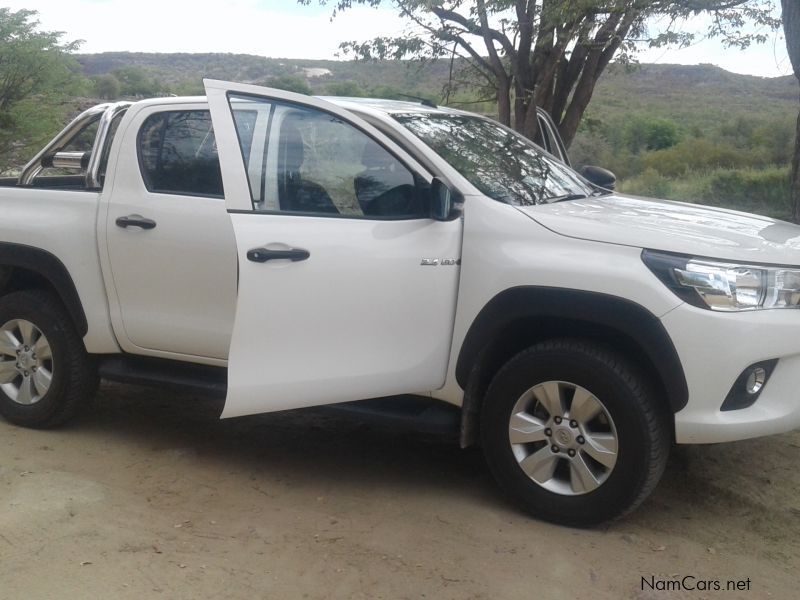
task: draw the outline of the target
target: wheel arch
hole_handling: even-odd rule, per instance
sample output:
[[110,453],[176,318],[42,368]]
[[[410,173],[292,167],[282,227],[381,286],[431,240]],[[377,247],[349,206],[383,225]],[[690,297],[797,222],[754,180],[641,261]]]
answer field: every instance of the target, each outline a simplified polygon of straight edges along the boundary
[[671,338],[659,319],[644,307],[624,298],[600,293],[549,287],[523,286],[505,290],[488,302],[475,319],[467,333],[456,363],[456,379],[465,392],[462,414],[461,443],[465,447],[475,442],[481,404],[490,381],[499,368],[515,354],[538,342],[559,337],[567,337],[597,340],[622,352],[640,368],[655,384],[662,399],[674,414],[688,403],[688,387],[681,362]]
[[85,336],[88,330],[88,322],[74,282],[68,270],[61,260],[46,250],[22,244],[0,242],[0,295],[13,291],[28,289],[49,289],[58,297],[66,309],[80,337]]

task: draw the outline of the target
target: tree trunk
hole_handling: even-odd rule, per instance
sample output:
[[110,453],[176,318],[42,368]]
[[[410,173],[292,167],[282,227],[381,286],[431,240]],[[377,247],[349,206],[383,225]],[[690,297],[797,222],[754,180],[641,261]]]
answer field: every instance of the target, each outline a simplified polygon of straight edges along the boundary
[[532,140],[537,139],[537,135],[539,131],[539,127],[537,107],[535,102],[532,101],[528,104],[522,131],[523,135]]
[[599,75],[597,71],[597,65],[601,55],[601,50],[593,50],[589,55],[584,65],[583,70],[574,90],[572,99],[561,121],[558,125],[560,134],[566,147],[569,148],[576,134],[584,113],[592,97]]
[[500,122],[505,125],[510,127],[512,125],[511,120],[511,101],[510,84],[507,80],[498,82],[497,98],[498,102],[498,117]]
[[[800,3],[796,0],[781,0],[782,8],[782,16],[788,53],[796,76],[800,82]],[[792,188],[791,197],[793,209],[793,219],[796,223],[800,223],[800,116],[798,116],[798,122],[796,130],[795,151],[792,172]]]

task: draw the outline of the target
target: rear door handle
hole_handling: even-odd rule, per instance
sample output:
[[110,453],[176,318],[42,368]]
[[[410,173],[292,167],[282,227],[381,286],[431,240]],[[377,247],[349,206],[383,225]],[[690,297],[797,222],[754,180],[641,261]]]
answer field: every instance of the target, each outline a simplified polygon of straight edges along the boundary
[[115,222],[117,226],[123,228],[134,227],[138,227],[145,230],[149,230],[156,227],[156,221],[137,215],[130,215],[117,218]]
[[309,251],[301,248],[292,248],[284,250],[273,250],[261,247],[252,249],[247,252],[247,257],[249,261],[261,263],[271,260],[289,260],[293,262],[304,261],[310,257]]

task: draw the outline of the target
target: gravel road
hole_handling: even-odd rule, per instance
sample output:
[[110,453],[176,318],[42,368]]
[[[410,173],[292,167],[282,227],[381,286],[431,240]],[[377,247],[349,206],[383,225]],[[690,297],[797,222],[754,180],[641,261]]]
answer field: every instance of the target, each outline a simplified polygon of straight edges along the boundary
[[[70,426],[52,432],[20,429],[0,420],[0,599],[145,598],[185,599],[330,598],[526,599],[787,598],[796,597],[800,562],[800,432],[734,444],[677,448],[659,488],[647,503],[628,519],[589,531],[563,528],[532,520],[508,504],[491,481],[478,450],[461,451],[448,440],[363,424],[314,410],[218,421],[220,403],[135,387],[103,385],[94,408]],[[743,580],[750,591],[652,591],[642,578],[663,586],[688,576],[684,582]]]

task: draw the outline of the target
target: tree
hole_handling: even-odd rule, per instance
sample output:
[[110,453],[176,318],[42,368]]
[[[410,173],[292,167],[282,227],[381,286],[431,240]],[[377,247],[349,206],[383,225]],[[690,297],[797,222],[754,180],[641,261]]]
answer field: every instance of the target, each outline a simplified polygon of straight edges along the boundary
[[85,80],[79,73],[79,65],[69,54],[79,48],[79,42],[63,42],[63,33],[40,31],[36,11],[26,10],[13,11],[7,8],[0,8],[0,172],[5,170],[32,146],[41,144],[44,139],[54,134],[63,123],[66,113],[70,108],[67,99],[79,93],[85,84]]
[[629,120],[625,127],[624,134],[628,148],[632,153],[637,153],[643,150],[660,150],[669,148],[676,145],[681,140],[681,132],[679,126],[674,122],[667,119],[636,117]]
[[341,82],[336,82],[326,85],[326,93],[331,96],[348,97],[361,97],[365,95],[365,91],[356,82],[350,81],[345,81]]
[[259,84],[269,87],[297,93],[302,94],[309,95],[313,94],[312,90],[305,79],[297,76],[288,75],[279,76],[270,78]]
[[68,54],[78,49],[80,42],[61,43],[62,32],[44,32],[36,30],[39,24],[35,19],[36,11],[26,10],[12,11],[7,8],[0,8],[0,45],[2,60],[0,60],[0,112],[7,113],[20,101],[40,92],[55,89],[66,83],[71,83],[74,78],[76,63]]
[[93,90],[96,97],[103,99],[113,100],[118,98],[121,93],[121,83],[112,73],[107,73],[93,78]]
[[[796,0],[782,0],[782,16],[788,54],[796,77],[800,80],[800,3]],[[792,169],[792,192],[793,220],[800,224],[800,116],[799,114],[796,129],[795,148]]]
[[[573,140],[598,80],[611,61],[631,62],[640,43],[653,45],[688,44],[693,38],[692,34],[678,30],[677,25],[702,13],[709,13],[712,17],[707,35],[721,37],[731,46],[743,47],[768,39],[764,29],[777,28],[780,22],[772,16],[774,0],[391,0],[413,29],[400,37],[379,37],[366,42],[346,41],[340,47],[360,59],[413,58],[426,60],[449,58],[451,62],[451,85],[480,83],[483,90],[497,102],[499,120],[529,137],[535,137],[538,129],[535,107],[539,106],[550,112],[568,146]],[[334,14],[356,5],[377,6],[389,0],[317,0],[322,4],[334,4]],[[673,26],[652,35],[648,35],[647,22],[654,17],[665,17]],[[755,34],[745,27],[749,21],[760,26]],[[457,60],[466,66],[457,73],[454,67]],[[303,5],[314,0],[297,0]]]
[[158,81],[146,70],[136,66],[127,66],[114,70],[113,75],[118,81],[120,85],[120,92],[122,96],[131,97],[150,97],[165,93],[164,86]]

